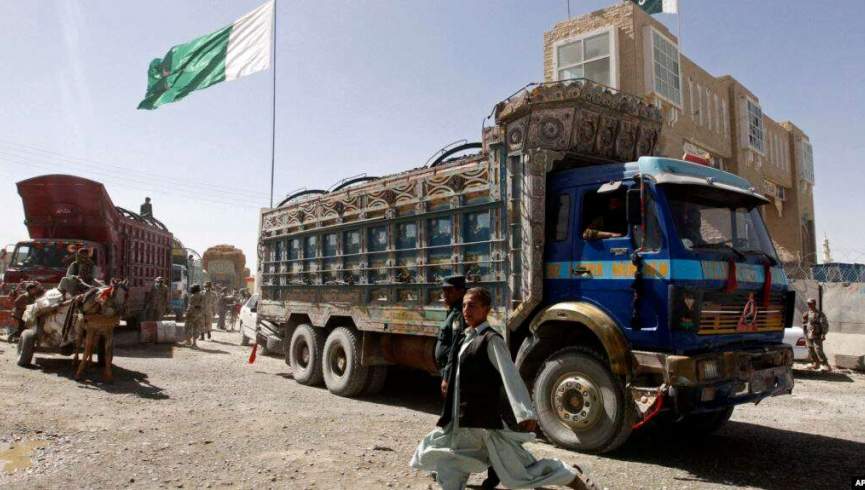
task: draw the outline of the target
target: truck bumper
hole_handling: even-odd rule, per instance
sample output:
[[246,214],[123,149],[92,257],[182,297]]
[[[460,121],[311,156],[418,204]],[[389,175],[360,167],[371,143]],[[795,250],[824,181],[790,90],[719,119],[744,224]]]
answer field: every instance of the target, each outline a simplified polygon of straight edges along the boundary
[[[793,352],[789,346],[782,344],[746,350],[710,353],[690,356],[634,351],[635,372],[659,374],[663,376],[669,408],[674,408],[680,413],[696,413],[714,411],[734,405],[750,402],[756,403],[767,397],[792,393],[794,383],[792,372]],[[645,393],[634,393],[635,401],[646,400]]]

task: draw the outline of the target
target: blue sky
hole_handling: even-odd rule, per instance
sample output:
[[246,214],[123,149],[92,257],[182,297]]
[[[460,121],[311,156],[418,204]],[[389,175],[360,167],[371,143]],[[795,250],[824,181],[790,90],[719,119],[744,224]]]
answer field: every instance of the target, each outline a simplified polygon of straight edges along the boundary
[[[147,63],[174,45],[216,30],[257,6],[260,0],[152,0],[145,2],[46,0],[3,0],[0,18],[0,57],[4,64],[0,95],[0,245],[26,238],[21,204],[13,183],[35,175],[64,172],[87,176],[104,182],[116,205],[136,209],[146,195],[153,197],[155,214],[187,245],[201,251],[217,242],[238,245],[254,261],[258,210],[269,198],[271,77],[270,71],[204,90],[152,112],[135,110],[145,91]],[[457,139],[479,140],[482,121],[494,104],[528,82],[543,79],[543,33],[568,15],[565,1],[414,1],[278,1],[276,196],[301,187],[327,188],[341,178],[363,173],[380,176],[418,166],[439,148]],[[865,29],[860,21],[865,11],[862,0],[812,1],[680,1],[682,52],[715,75],[732,74],[760,98],[763,110],[776,120],[791,120],[809,134],[814,147],[817,234],[831,239],[837,260],[865,259],[865,244],[859,241],[865,207],[856,163],[865,149]],[[612,0],[571,0],[573,16],[614,4]],[[675,16],[658,17],[675,31]]]

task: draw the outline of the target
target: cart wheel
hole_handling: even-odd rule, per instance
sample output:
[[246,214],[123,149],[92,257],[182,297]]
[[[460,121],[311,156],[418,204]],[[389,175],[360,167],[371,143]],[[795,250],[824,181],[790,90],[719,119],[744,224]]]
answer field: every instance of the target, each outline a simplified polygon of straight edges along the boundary
[[18,342],[18,358],[17,365],[23,367],[29,367],[32,361],[35,349],[36,339],[37,335],[35,330],[29,329],[22,332]]

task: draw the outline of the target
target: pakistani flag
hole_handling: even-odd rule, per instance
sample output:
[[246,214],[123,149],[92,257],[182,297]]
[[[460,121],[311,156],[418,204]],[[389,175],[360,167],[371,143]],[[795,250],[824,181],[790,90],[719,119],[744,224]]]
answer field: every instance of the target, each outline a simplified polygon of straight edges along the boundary
[[223,81],[230,81],[269,68],[271,62],[274,3],[270,0],[239,19],[229,26],[186,43],[172,47],[162,59],[154,59],[149,65],[147,94],[137,108],[152,110],[164,104],[180,100],[193,91],[202,89]]
[[666,13],[678,13],[678,0],[630,0],[636,4],[649,14]]

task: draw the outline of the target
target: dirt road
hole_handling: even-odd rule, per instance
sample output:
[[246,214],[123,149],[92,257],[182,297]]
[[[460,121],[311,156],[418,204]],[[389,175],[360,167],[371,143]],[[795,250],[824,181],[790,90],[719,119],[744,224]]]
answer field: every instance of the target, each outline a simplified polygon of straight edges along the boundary
[[[204,341],[200,349],[155,345],[116,349],[114,385],[102,385],[94,368],[81,383],[73,381],[69,357],[38,355],[34,370],[16,367],[14,345],[0,343],[0,488],[218,488],[434,488],[429,477],[407,467],[415,445],[434,424],[439,403],[435,379],[405,371],[390,377],[382,395],[361,401],[331,396],[325,389],[305,387],[293,382],[288,368],[280,358],[259,356],[254,366],[246,363],[250,348],[238,346],[238,335],[217,332],[213,341]],[[566,452],[540,442],[531,446],[535,452],[584,465],[598,482],[610,488],[716,488],[725,487],[796,488],[848,488],[853,474],[865,476],[865,376],[848,374],[824,375],[799,372],[794,395],[737,408],[732,421],[717,434],[696,444],[672,439],[651,427],[636,435],[625,447],[611,455],[589,456]]]

